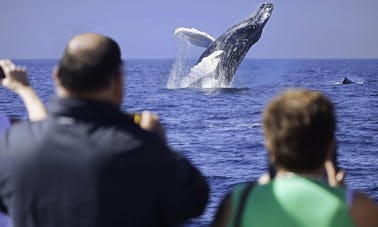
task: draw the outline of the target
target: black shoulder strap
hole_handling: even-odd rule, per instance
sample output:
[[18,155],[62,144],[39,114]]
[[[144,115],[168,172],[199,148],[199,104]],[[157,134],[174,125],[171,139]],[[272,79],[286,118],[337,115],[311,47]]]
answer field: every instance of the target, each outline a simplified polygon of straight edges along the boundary
[[242,216],[245,205],[249,194],[251,190],[255,184],[255,182],[249,182],[246,188],[243,192],[240,199],[238,208],[237,209],[236,217],[235,219],[235,223],[234,227],[239,227],[242,219]]

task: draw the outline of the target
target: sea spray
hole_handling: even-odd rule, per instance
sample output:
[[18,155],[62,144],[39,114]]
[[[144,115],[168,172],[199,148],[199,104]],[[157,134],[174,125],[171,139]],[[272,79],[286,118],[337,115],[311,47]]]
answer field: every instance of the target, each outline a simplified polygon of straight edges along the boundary
[[189,59],[189,55],[191,47],[190,43],[188,41],[180,39],[179,41],[178,50],[177,56],[170,73],[167,84],[167,88],[170,89],[180,88],[180,84],[182,80],[188,73],[190,69]]

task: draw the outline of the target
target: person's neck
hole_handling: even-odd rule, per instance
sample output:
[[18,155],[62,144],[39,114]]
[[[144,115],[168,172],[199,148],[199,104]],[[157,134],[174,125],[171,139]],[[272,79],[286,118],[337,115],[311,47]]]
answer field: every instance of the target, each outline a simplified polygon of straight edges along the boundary
[[56,95],[60,98],[80,98],[92,100],[97,101],[107,102],[112,104],[118,107],[120,107],[120,105],[118,101],[116,100],[110,95],[105,91],[100,91],[95,93],[87,92],[71,92],[67,90],[63,89],[59,89],[61,90],[57,90]]
[[322,169],[309,170],[301,171],[293,171],[280,167],[282,168],[277,168],[277,172],[276,177],[282,177],[292,175],[296,175],[308,178],[321,178],[323,177],[323,173]]

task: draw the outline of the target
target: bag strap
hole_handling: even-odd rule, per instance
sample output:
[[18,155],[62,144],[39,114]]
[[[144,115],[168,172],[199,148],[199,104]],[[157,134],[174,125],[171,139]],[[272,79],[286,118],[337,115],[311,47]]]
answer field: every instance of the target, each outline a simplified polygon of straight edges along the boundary
[[255,184],[255,182],[249,182],[242,194],[239,202],[239,206],[238,206],[236,215],[235,220],[235,227],[239,227],[241,224],[242,216],[245,205],[249,194],[251,190]]

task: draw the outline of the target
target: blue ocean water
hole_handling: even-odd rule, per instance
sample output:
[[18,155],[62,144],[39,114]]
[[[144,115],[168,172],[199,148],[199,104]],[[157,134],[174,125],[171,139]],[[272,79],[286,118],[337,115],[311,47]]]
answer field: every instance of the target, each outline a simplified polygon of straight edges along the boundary
[[[166,85],[174,59],[150,60],[146,59],[134,60],[126,59],[125,66],[127,76],[126,95],[122,108],[126,111],[141,111],[147,109],[158,113],[166,129],[169,144],[190,159],[206,176],[211,187],[211,196],[205,214],[186,225],[191,226],[208,226],[221,199],[236,183],[255,179],[266,171],[266,152],[263,145],[263,136],[260,122],[262,110],[270,99],[284,89],[291,87],[303,87],[322,91],[335,103],[338,123],[337,133],[339,164],[347,173],[346,184],[351,188],[365,192],[378,202],[378,59],[364,60],[257,60],[246,59],[242,63],[230,88],[212,89],[167,89]],[[52,78],[52,69],[56,60],[15,60],[17,64],[25,65],[28,69],[32,85],[46,105],[54,92]],[[26,118],[26,111],[20,99],[15,95],[0,87],[0,113]],[[336,84],[346,77],[360,83],[344,85]]]

